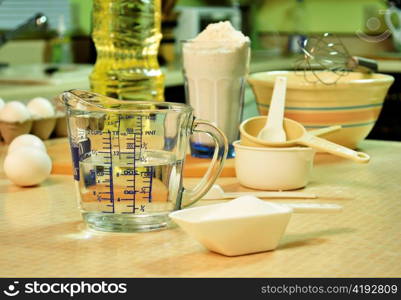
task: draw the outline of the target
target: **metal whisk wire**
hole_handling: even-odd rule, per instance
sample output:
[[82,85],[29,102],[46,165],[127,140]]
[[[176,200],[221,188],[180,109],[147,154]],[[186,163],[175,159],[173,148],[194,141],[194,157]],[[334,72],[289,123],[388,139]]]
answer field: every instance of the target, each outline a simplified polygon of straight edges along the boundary
[[[352,56],[339,37],[329,33],[325,33],[321,36],[314,36],[304,40],[300,45],[303,52],[303,54],[296,62],[296,69],[298,72],[303,69],[303,74],[306,81],[311,82],[320,82],[327,85],[335,84],[340,78],[346,75],[351,71],[358,69],[364,72],[377,72],[377,63],[372,60],[364,58]],[[330,71],[330,73],[324,72],[321,71]],[[312,77],[307,75],[310,74],[314,75]]]

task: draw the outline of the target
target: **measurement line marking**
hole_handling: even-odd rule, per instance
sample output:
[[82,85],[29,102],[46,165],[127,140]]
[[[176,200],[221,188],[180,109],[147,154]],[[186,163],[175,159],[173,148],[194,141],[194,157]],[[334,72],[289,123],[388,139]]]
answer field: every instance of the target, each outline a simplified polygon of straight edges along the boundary
[[110,213],[115,213],[114,189],[113,180],[113,171],[112,152],[112,142],[110,129],[107,133],[109,137],[105,140],[108,140],[108,144],[107,142],[102,143],[105,145],[109,145],[110,146],[106,149],[110,149],[109,150],[108,154],[111,156],[106,156],[105,159],[110,159],[110,161],[108,162],[104,161],[104,163],[109,165],[108,171],[105,175],[109,176],[109,185],[104,186],[109,188],[109,192],[110,198],[109,200],[111,204],[105,205],[112,208]]
[[120,143],[120,126],[121,116],[119,113],[118,118],[118,137],[117,135],[118,141],[118,149],[119,153],[118,155],[120,160],[121,158]]

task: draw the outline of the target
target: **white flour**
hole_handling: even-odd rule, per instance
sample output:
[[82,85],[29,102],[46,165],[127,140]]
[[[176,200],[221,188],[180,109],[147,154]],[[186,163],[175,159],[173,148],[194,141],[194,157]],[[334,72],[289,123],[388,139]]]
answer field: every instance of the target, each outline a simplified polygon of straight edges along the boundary
[[239,218],[251,216],[265,215],[280,214],[289,210],[281,206],[270,202],[264,201],[256,197],[252,196],[243,196],[219,205],[216,205],[216,209],[212,210],[208,213],[203,216],[202,220],[215,220],[231,218]]
[[205,30],[201,32],[198,36],[192,39],[192,46],[196,48],[201,46],[197,43],[206,42],[211,42],[215,48],[220,48],[228,50],[233,50],[236,48],[244,46],[244,44],[250,42],[249,38],[245,36],[241,32],[234,29],[229,21],[224,21],[226,22],[221,22],[209,24]]
[[[249,44],[249,38],[244,36],[241,32],[235,30],[228,21],[211,24],[194,39],[184,44],[183,51],[183,56],[184,72],[187,80],[189,96],[189,103],[194,109],[197,118],[203,119],[211,121],[221,129],[227,136],[229,142],[231,143],[238,138],[238,132],[240,109],[240,102],[242,96],[245,77],[248,72],[250,55]],[[202,135],[195,138],[196,142],[209,145],[213,144],[209,138]]]

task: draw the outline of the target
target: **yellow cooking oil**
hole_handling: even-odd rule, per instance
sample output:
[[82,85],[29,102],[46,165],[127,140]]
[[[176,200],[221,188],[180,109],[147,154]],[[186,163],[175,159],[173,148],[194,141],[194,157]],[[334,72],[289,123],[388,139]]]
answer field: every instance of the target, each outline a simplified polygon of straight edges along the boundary
[[90,83],[92,91],[118,99],[129,100],[147,100],[164,101],[164,77],[160,69],[157,58],[158,49],[161,38],[161,0],[94,0],[92,13],[93,31],[92,35],[97,51],[97,59],[93,71],[90,76]]

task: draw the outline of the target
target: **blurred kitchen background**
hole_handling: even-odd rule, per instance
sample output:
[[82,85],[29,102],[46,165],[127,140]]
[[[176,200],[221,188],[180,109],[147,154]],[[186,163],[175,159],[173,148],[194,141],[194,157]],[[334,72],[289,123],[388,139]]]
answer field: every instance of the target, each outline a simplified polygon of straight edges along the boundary
[[[340,37],[351,54],[377,59],[379,63],[380,72],[393,75],[396,81],[391,88],[387,97],[380,117],[369,137],[394,140],[401,140],[401,104],[400,99],[401,43],[397,42],[397,35],[386,26],[385,17],[391,2],[394,7],[400,6],[398,1],[370,0],[276,0],[230,1],[184,0],[172,1],[162,0],[163,11],[162,28],[163,37],[159,51],[159,61],[166,76],[165,96],[168,101],[183,102],[185,98],[180,64],[179,41],[193,37],[209,23],[229,19],[235,27],[252,38],[252,51],[251,72],[274,70],[290,70],[294,68],[298,53],[297,41],[304,36],[318,35],[328,31]],[[0,0],[0,97],[6,100],[28,100],[35,96],[51,98],[62,91],[74,88],[89,89],[88,76],[96,59],[96,53],[91,37],[91,20],[92,0]],[[254,96],[248,86],[246,93],[245,108],[245,117],[257,114]],[[394,24],[401,25],[393,14]],[[38,22],[45,22],[44,26],[38,26]]]

